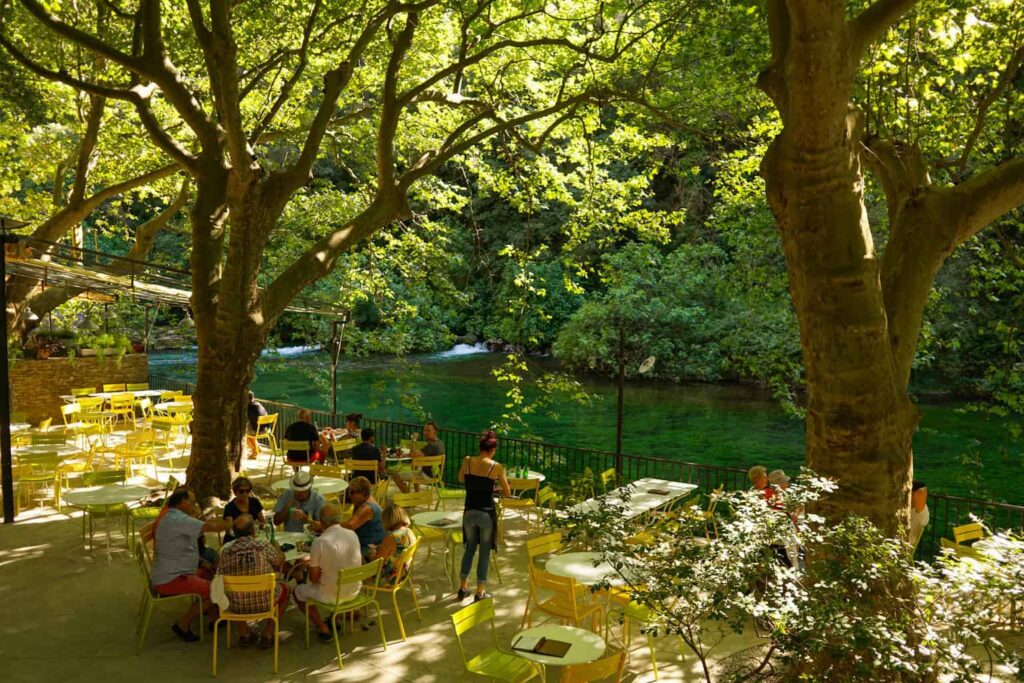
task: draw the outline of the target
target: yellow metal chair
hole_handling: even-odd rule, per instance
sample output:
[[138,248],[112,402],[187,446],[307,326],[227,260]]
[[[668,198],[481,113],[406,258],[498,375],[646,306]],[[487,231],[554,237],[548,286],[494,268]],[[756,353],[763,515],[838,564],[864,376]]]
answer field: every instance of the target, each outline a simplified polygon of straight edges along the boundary
[[[466,671],[495,680],[511,683],[522,683],[537,678],[542,678],[542,668],[537,664],[500,649],[494,619],[495,615],[493,598],[487,598],[461,609],[451,617],[461,657]],[[489,622],[494,646],[469,658],[461,637],[471,629]]]
[[[564,549],[562,532],[554,532],[527,540],[526,547],[528,568],[538,568],[537,558],[558,554]],[[528,616],[531,610],[531,603],[535,597],[532,589],[527,595],[527,600],[523,617],[521,623],[521,628],[526,627]]]
[[135,399],[133,395],[129,393],[113,394],[110,400],[108,409],[103,412],[111,427],[120,419],[130,424],[133,430],[135,429],[134,410]]
[[624,649],[590,663],[564,666],[560,683],[590,683],[594,681],[609,680],[619,683],[622,679],[627,659],[627,653]]
[[387,495],[390,485],[390,479],[386,476],[379,477],[378,481],[374,488],[374,497],[382,506],[387,499]]
[[613,489],[615,487],[617,476],[616,470],[614,468],[610,468],[600,473],[599,477],[604,494],[609,491],[609,484]]
[[128,383],[124,386],[126,391],[144,391],[149,389],[149,383]]
[[343,478],[347,476],[348,472],[344,465],[335,465],[315,464],[309,466],[309,470],[310,474],[316,477]]
[[148,428],[150,422],[154,416],[153,405],[151,399],[147,397],[143,397],[143,398],[135,400],[134,406],[137,410],[144,428]]
[[955,542],[945,538],[940,538],[940,546],[944,549],[950,549],[959,557],[965,557],[978,560],[983,559],[981,553],[976,549],[970,546],[965,545],[961,545]]
[[[142,542],[136,543],[135,554],[136,563],[143,584],[142,607],[137,628],[139,635],[137,642],[136,653],[140,653],[146,637],[154,606],[161,603],[186,600],[190,602],[195,601],[202,605],[202,596],[198,594],[184,594],[169,596],[162,596],[153,589],[150,577],[151,562],[149,553]],[[204,624],[205,618],[200,609],[199,628],[200,642],[204,637]]]
[[249,576],[241,576],[223,575],[225,593],[267,593],[269,606],[267,611],[258,613],[236,613],[229,610],[222,611],[213,626],[212,676],[216,677],[217,672],[218,631],[219,625],[222,621],[227,622],[227,646],[230,650],[230,621],[240,622],[259,621],[266,619],[272,619],[274,624],[274,673],[278,673],[279,629],[276,593],[277,585],[275,572],[261,575]]
[[151,464],[153,469],[153,478],[156,479],[158,475],[155,455],[156,435],[155,430],[142,430],[126,434],[125,442],[114,448],[115,458],[115,467],[122,466],[128,469],[128,477],[134,477],[134,466],[138,462]]
[[[283,477],[285,465],[289,465],[295,468],[307,466],[311,463],[308,462],[311,452],[311,446],[309,442],[283,439],[280,443],[281,473]],[[305,453],[306,461],[288,459],[288,453],[293,451]],[[270,479],[272,480],[274,470],[276,466],[277,459],[276,454],[270,464]]]
[[717,539],[718,535],[716,512],[718,502],[724,491],[724,484],[714,489],[709,498],[707,508],[699,513],[699,517],[704,521],[705,536],[708,541],[712,541],[712,535],[708,530],[709,523],[713,533],[713,538]]
[[403,551],[401,555],[392,561],[392,566],[399,566],[399,573],[394,583],[385,583],[378,587],[378,591],[391,594],[394,612],[399,628],[401,640],[406,641],[406,633],[400,607],[397,599],[398,591],[407,585],[411,595],[418,619],[422,622],[422,617],[415,587],[412,581],[413,563],[415,554],[421,541],[417,539]]
[[339,592],[342,585],[361,583],[361,588],[356,597],[346,601],[337,600],[333,603],[326,603],[311,599],[306,604],[305,616],[306,648],[310,648],[309,606],[314,605],[320,610],[325,620],[330,622],[337,654],[339,670],[342,668],[343,662],[339,639],[337,622],[334,617],[340,614],[347,614],[371,606],[376,610],[376,618],[383,647],[387,651],[387,640],[384,632],[380,606],[376,599],[382,563],[379,559],[355,568],[340,570],[337,577],[337,588]]
[[655,641],[653,632],[645,628],[653,619],[651,611],[645,606],[631,600],[628,591],[621,589],[612,589],[608,594],[608,609],[606,621],[606,630],[610,633],[612,620],[616,619],[621,622],[623,630],[622,641],[628,649],[631,638],[631,624],[635,623],[641,626],[641,632],[646,634],[653,673],[655,679],[659,679],[656,657]]
[[968,545],[985,537],[985,531],[984,526],[980,523],[975,522],[954,527],[953,532],[954,541],[958,545]]
[[260,443],[266,443],[272,454],[278,450],[275,432],[277,427],[278,417],[276,413],[257,417],[257,430],[253,437],[257,444],[257,448]]
[[501,504],[503,508],[515,511],[521,515],[530,525],[530,516],[537,510],[537,501],[539,494],[539,480],[527,478],[523,479],[513,478],[508,480],[512,497],[502,497]]
[[[445,454],[435,456],[422,456],[413,458],[411,465],[413,475],[411,481],[415,487],[426,486],[435,492],[436,499],[435,508],[440,507],[441,497],[440,492],[444,487],[443,477],[445,460]],[[430,468],[431,474],[426,474],[426,468]]]
[[542,530],[553,529],[556,515],[558,510],[558,505],[561,499],[558,493],[549,485],[539,489],[537,496],[537,505],[536,510],[538,527]]
[[27,503],[31,498],[31,494],[40,486],[52,486],[54,505],[59,509],[60,505],[61,485],[61,478],[58,469],[61,463],[61,458],[54,452],[35,454],[30,458],[26,457],[19,457],[19,474],[16,491],[16,515],[20,513],[20,500],[24,497]]
[[366,472],[368,471],[376,473],[378,472],[378,460],[362,460],[346,459],[343,466],[350,474],[356,472]]
[[[416,510],[429,511],[433,504],[431,493],[428,489],[423,491],[392,494],[391,503],[408,511]],[[428,548],[427,562],[432,555],[433,544],[442,543],[442,551],[445,555],[446,560],[450,549],[447,543],[449,536],[442,530],[428,525],[422,526],[413,525],[418,538],[418,544],[423,542]]]
[[36,432],[31,434],[30,438],[32,446],[43,445],[48,445],[63,446],[67,445],[67,438],[62,431],[46,431],[44,432]]
[[[593,594],[570,577],[558,576],[529,565],[528,570],[530,578],[530,596],[524,617],[527,627],[531,626],[533,612],[538,610],[561,621],[576,627],[581,627],[582,622],[590,619],[592,631],[599,632],[599,625],[604,617],[604,610],[601,605],[594,601]],[[551,597],[542,599],[537,589],[551,592]]]
[[159,402],[176,401],[180,399],[184,396],[183,392],[174,390],[162,390],[159,398]]
[[[105,519],[118,518],[125,523],[125,532],[126,546],[130,535],[128,528],[128,506],[124,504],[110,506],[96,505],[87,505],[82,507],[84,513],[82,517],[83,527],[83,543],[86,538],[86,524],[88,520],[88,539],[89,549],[92,550],[92,542],[94,534],[93,521],[99,518]],[[108,470],[97,472],[86,472],[82,474],[81,482],[84,487],[122,483],[126,481],[126,474],[124,470]]]
[[70,391],[70,395],[75,398],[80,397],[87,397],[96,391],[94,387],[83,387],[81,388],[72,388]]
[[102,384],[103,392],[121,392],[125,391],[126,387],[125,383],[112,383],[110,384]]

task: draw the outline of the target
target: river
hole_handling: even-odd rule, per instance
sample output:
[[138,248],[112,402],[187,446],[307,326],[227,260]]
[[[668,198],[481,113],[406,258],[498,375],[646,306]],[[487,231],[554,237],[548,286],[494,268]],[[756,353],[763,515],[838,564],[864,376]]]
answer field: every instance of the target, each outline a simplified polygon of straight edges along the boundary
[[[652,381],[630,381],[625,388],[624,452],[744,468],[756,463],[795,474],[804,460],[803,422],[790,417],[765,393],[749,386],[692,384],[684,385]],[[507,399],[490,372],[505,360],[502,354],[486,353],[480,348],[461,344],[450,351],[395,360],[389,357],[343,358],[339,366],[339,413],[356,411],[382,419],[417,422],[415,412],[402,403],[402,394],[417,394],[422,410],[444,427],[475,431],[483,430],[498,420]],[[965,410],[963,403],[921,404],[923,416],[914,440],[915,477],[926,481],[931,491],[1024,504],[1022,465],[1024,461],[1024,444],[1010,437],[1008,419]],[[271,355],[259,366],[253,388],[259,396],[312,408],[330,410],[330,369],[327,354],[294,347]],[[615,384],[605,378],[580,378],[587,390],[599,399],[585,407],[569,403],[558,407],[558,419],[539,414],[528,417],[531,430],[549,442],[613,451],[615,439]],[[150,355],[151,373],[188,379],[194,377],[195,353],[165,352]],[[542,367],[555,365],[551,360],[531,361]]]

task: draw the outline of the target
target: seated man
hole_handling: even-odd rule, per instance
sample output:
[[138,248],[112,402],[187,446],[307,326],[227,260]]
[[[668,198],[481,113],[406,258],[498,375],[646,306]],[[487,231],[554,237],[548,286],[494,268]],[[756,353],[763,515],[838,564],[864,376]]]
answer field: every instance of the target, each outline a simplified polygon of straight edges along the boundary
[[[418,448],[416,442],[419,435],[415,433],[412,434],[412,446],[410,454],[413,457],[423,457],[445,455],[445,445],[438,437],[438,428],[435,421],[431,420],[424,425],[423,436],[426,442],[422,448]],[[414,471],[403,474],[402,478],[396,478],[395,481],[402,492],[408,492],[408,485],[402,479],[414,481],[415,490],[419,491],[419,484],[417,480],[423,477],[434,478],[435,474],[432,466],[426,466],[419,472]]]
[[[337,601],[351,600],[359,593],[361,586],[358,582],[337,586],[338,570],[357,567],[362,563],[359,540],[354,531],[340,527],[340,507],[334,503],[329,503],[321,509],[320,522],[324,532],[311,545],[309,564],[309,581],[294,588],[294,599],[301,613],[305,613],[307,603],[310,599],[333,605]],[[332,633],[314,605],[309,605],[310,619],[318,629],[320,639],[326,643],[332,640]]]
[[[273,573],[284,565],[284,556],[276,544],[272,545],[265,539],[256,538],[254,519],[250,514],[242,513],[234,522],[232,529],[235,540],[228,543],[221,549],[218,574],[226,576],[251,576]],[[264,594],[232,592],[227,592],[231,611],[238,614],[266,612],[269,608],[268,597]],[[239,643],[243,647],[248,647],[258,642],[260,648],[265,649],[273,646],[273,620],[267,619],[263,625],[262,636],[250,631],[246,622],[235,622],[240,635]],[[282,616],[287,606],[288,591],[284,584],[278,583],[276,597],[278,619]]]
[[[308,461],[317,462],[322,461],[326,456],[330,446],[327,439],[322,435],[312,420],[312,414],[309,410],[303,409],[298,412],[298,421],[288,426],[285,431],[283,438],[284,440],[309,442],[310,446]],[[307,455],[304,451],[289,450],[286,455],[288,461],[297,462],[307,461]]]
[[359,477],[364,477],[374,484],[378,482],[378,475],[383,479],[384,473],[385,461],[380,449],[375,444],[375,432],[372,428],[368,427],[361,430],[362,443],[353,447],[350,457],[354,460],[363,461],[374,461],[378,463],[375,470],[358,470],[352,472],[352,478]]
[[[154,551],[155,557],[151,571],[151,583],[158,594],[165,596],[196,593],[202,596],[204,609],[213,611],[209,603],[210,581],[196,574],[200,562],[198,540],[204,533],[225,531],[231,527],[232,519],[205,521],[193,517],[195,497],[192,491],[185,487],[179,487],[169,497],[166,504],[166,512],[154,523]],[[200,638],[191,632],[191,622],[199,613],[199,606],[193,602],[187,610],[171,628],[185,642],[197,642]]]
[[325,503],[323,496],[318,492],[312,489],[313,478],[308,471],[299,469],[292,478],[290,489],[283,492],[277,501],[274,508],[274,525],[283,524],[285,531],[303,532],[305,523],[310,522],[315,531],[320,525],[316,520]]

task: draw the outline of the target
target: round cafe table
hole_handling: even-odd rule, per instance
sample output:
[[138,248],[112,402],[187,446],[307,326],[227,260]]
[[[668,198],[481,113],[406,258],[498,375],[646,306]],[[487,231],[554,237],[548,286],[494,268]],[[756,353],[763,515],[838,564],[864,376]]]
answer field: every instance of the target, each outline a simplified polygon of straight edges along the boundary
[[[330,477],[314,476],[312,488],[323,495],[339,494],[347,490],[349,483],[343,479]],[[282,492],[291,488],[291,477],[273,482],[271,486],[275,491]]]
[[152,408],[159,413],[182,412],[191,412],[194,408],[193,402],[189,401],[169,401],[167,402],[158,403]]
[[[148,487],[136,485],[114,484],[105,485],[82,488],[68,491],[63,496],[66,503],[72,506],[83,508],[88,515],[88,508],[95,507],[103,507],[105,512],[109,513],[111,508],[137,501],[149,495],[151,491]],[[105,522],[108,560],[110,556],[110,529],[109,524],[110,514],[104,514]]]
[[117,392],[95,392],[89,395],[92,397],[102,398],[105,400],[109,401],[114,394],[132,394],[135,399],[146,398],[159,398],[164,392],[160,390],[149,389],[147,390],[140,390]]
[[[600,635],[592,631],[580,628],[555,624],[547,624],[520,631],[513,636],[511,652],[518,656],[545,666],[550,665],[561,666],[591,663],[601,657],[606,651],[606,642]],[[553,657],[515,649],[517,642],[524,637],[544,638],[568,643],[572,645],[563,657]]]
[[16,422],[14,423],[10,423],[10,434],[15,434],[27,430],[31,428],[31,424],[27,423]]
[[85,451],[81,448],[65,444],[35,444],[31,445],[19,446],[12,449],[12,453],[16,458],[29,460],[36,457],[53,454],[62,459],[80,455]]
[[303,541],[306,533],[302,532],[275,531],[275,541],[280,545],[286,543],[293,544],[294,548],[284,552],[285,560],[292,564],[298,561],[304,560],[309,557],[309,551],[298,551],[298,544]]
[[[454,586],[455,572],[454,549],[451,542],[451,534],[455,531],[461,531],[463,511],[451,511],[439,510],[421,512],[411,516],[411,520],[414,526],[441,530],[444,534],[444,551],[442,555],[442,561],[445,566],[445,571],[449,576]],[[448,524],[439,524],[444,520],[449,520]]]
[[573,578],[582,585],[591,586],[607,581],[610,586],[620,586],[625,585],[625,581],[613,567],[610,563],[601,561],[601,554],[596,552],[572,552],[552,557],[546,563],[545,568],[549,573],[564,577]]

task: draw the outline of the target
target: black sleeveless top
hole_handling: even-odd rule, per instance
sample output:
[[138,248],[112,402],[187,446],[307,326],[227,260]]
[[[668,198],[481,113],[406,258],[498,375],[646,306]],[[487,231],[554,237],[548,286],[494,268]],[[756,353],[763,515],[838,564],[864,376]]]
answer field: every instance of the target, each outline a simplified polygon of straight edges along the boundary
[[495,463],[493,461],[486,475],[482,476],[470,473],[468,465],[464,480],[466,492],[465,505],[465,510],[476,510],[491,511],[495,509],[493,493],[494,489],[494,480],[490,476]]

